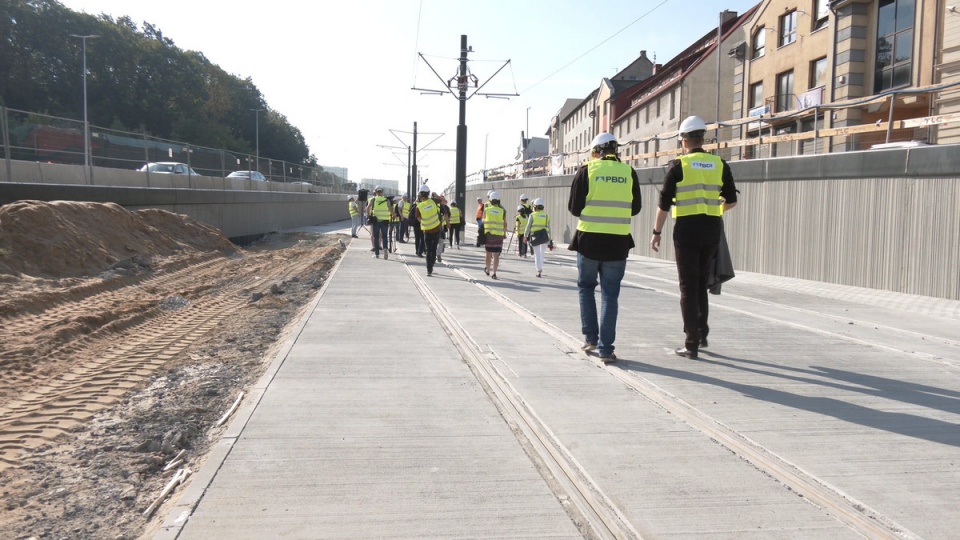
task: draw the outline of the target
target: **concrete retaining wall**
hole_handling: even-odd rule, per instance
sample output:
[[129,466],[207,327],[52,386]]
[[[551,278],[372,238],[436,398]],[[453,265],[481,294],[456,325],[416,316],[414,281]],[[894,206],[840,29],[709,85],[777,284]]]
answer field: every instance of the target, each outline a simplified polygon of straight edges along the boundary
[[[725,217],[727,235],[736,268],[740,270],[960,300],[960,146],[951,145],[734,162],[730,163],[740,192],[740,205]],[[115,202],[131,209],[151,207],[185,214],[221,229],[229,237],[234,238],[348,219],[345,195],[300,193],[306,186],[204,177],[185,177],[96,168],[91,173],[84,167],[9,161],[0,166],[0,204],[21,199]],[[569,243],[577,222],[566,210],[571,176],[556,176],[469,185],[464,213],[471,221],[475,216],[477,196],[485,197],[487,190],[499,189],[512,227],[520,195],[544,199],[552,220],[554,237]],[[663,248],[658,255],[648,249],[664,168],[640,169],[644,208],[633,224],[636,254],[673,259],[670,220],[665,227]]]
[[[726,233],[736,268],[740,270],[960,300],[960,146],[933,146],[916,148],[734,162],[730,162],[740,193],[738,207],[725,216]],[[512,225],[520,195],[544,198],[556,238],[568,243],[576,227],[576,219],[566,211],[571,175],[468,186],[466,216],[475,217],[477,196],[485,197],[488,190],[498,189]],[[634,220],[632,234],[638,245],[632,252],[640,255],[673,259],[672,220],[668,220],[660,254],[651,252],[649,242],[665,168],[637,170],[642,183],[644,209]]]

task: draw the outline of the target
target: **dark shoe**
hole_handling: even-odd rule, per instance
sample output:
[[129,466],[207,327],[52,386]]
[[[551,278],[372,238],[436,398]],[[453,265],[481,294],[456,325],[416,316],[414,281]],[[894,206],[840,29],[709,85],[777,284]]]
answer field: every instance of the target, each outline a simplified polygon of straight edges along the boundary
[[385,260],[389,258],[389,250],[385,250],[384,253],[384,258]]
[[484,273],[489,276],[490,274],[489,270],[488,268],[484,268]]
[[675,354],[679,356],[691,359],[698,359],[698,351],[690,350],[685,347],[675,349]]
[[491,276],[492,279],[497,280],[498,278],[496,274],[494,272]]
[[608,353],[600,353],[599,357],[604,362],[602,363],[607,364],[615,362],[617,358],[613,351]]
[[541,271],[538,271],[536,275],[536,277],[540,278],[541,276]]
[[429,277],[433,275],[433,272],[432,271],[428,271],[427,276]]
[[706,337],[702,337],[700,340],[699,348],[707,348],[708,346],[708,342]]

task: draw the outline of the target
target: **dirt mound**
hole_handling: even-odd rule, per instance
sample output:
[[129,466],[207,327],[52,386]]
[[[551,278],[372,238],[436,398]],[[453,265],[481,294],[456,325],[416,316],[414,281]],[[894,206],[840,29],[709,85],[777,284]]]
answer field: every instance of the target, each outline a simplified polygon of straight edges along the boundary
[[115,204],[24,201],[0,207],[0,525],[0,538],[150,538],[194,477],[190,476],[149,519],[145,514],[180,467],[198,471],[227,428],[217,421],[263,374],[343,254],[343,236],[301,232],[272,234],[246,248],[236,248],[217,230],[184,216],[158,210],[128,211]]
[[29,276],[54,279],[96,275],[123,261],[139,256],[145,258],[168,255],[184,250],[233,252],[235,248],[219,230],[184,216],[157,209],[130,211],[114,203],[20,201],[0,207],[0,274]]

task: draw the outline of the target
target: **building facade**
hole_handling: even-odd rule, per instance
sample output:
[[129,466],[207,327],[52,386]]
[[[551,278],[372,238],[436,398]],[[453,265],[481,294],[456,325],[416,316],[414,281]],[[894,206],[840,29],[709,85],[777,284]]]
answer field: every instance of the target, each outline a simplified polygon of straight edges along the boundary
[[[879,144],[911,141],[934,142],[936,129],[928,127],[893,129],[892,123],[931,115],[933,93],[908,90],[931,86],[938,78],[933,66],[943,19],[936,8],[943,0],[764,0],[742,30],[743,45],[736,52],[737,61],[734,113],[744,120],[736,137],[761,142],[741,145],[733,157],[748,159],[867,149]],[[870,129],[879,123],[891,122],[890,129]],[[822,129],[827,136],[817,136]]]
[[[733,95],[734,63],[719,54],[725,46],[738,39],[738,29],[750,17],[751,11],[741,16],[731,11],[724,11],[718,18],[718,25],[664,65],[656,65],[653,76],[621,95],[614,102],[615,120],[613,124],[613,133],[621,143],[621,158],[636,167],[649,167],[661,165],[674,158],[674,154],[657,155],[660,152],[673,151],[680,147],[676,135],[680,123],[686,116],[697,115],[711,123],[730,120]],[[722,127],[719,132],[720,141],[729,139],[730,128]],[[717,130],[707,133],[710,140],[718,138]]]

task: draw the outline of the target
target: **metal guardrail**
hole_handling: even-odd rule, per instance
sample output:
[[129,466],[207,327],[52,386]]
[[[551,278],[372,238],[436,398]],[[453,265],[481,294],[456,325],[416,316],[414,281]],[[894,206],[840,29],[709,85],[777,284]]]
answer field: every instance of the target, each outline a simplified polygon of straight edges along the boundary
[[[755,124],[760,128],[757,136],[710,142],[704,145],[706,151],[719,151],[755,147],[754,156],[745,155],[742,159],[764,155],[763,147],[786,142],[811,142],[811,153],[838,153],[834,151],[824,152],[818,151],[821,140],[836,137],[848,137],[870,133],[885,132],[885,143],[913,141],[913,130],[948,124],[960,120],[960,113],[928,116],[899,120],[888,119],[861,125],[826,129],[815,121],[822,112],[860,107],[887,102],[893,103],[896,98],[905,95],[932,94],[960,88],[960,82],[907,89],[892,90],[871,96],[832,103],[820,103],[805,107],[799,97],[791,95],[798,104],[796,109],[765,114],[723,122],[714,122],[707,125],[708,132],[722,128],[740,128]],[[572,173],[577,166],[588,159],[590,148],[577,151],[554,154],[495,167],[469,175],[468,183],[498,181]],[[622,141],[620,159],[639,167],[651,159],[678,156],[682,151],[676,130]],[[776,133],[776,129],[792,120],[814,118],[813,130],[790,133]],[[629,150],[652,142],[656,150],[643,152]],[[659,149],[662,142],[668,143],[669,148]],[[763,135],[763,130],[770,128],[770,135]],[[854,147],[848,151],[869,149]],[[922,141],[929,144],[936,141]]]
[[[357,185],[349,182],[342,167],[312,167],[264,157],[201,146],[149,136],[145,133],[134,133],[90,125],[90,162],[91,166],[135,170],[147,163],[164,161],[185,163],[202,176],[223,177],[234,171],[259,171],[270,181],[286,183],[304,182],[327,191],[346,193],[355,191]],[[8,108],[0,106],[0,150],[5,161],[13,160],[78,165],[85,165],[83,121]]]

